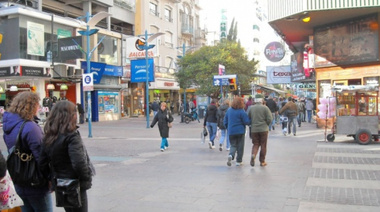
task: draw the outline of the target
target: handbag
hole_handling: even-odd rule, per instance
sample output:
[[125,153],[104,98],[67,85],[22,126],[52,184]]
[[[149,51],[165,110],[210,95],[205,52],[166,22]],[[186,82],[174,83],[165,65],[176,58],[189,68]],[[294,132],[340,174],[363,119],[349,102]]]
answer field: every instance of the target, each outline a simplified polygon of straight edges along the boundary
[[82,206],[81,201],[80,188],[80,184],[78,179],[58,178],[56,180],[55,196],[56,198],[56,206],[58,207],[79,208]]
[[8,172],[9,171],[7,171],[5,176],[0,180],[0,210],[15,208],[24,204],[22,200],[18,195],[15,190],[15,188],[12,180]]
[[28,148],[22,148],[22,131],[24,126],[27,121],[24,121],[21,126],[16,138],[16,145],[9,149],[9,154],[7,160],[7,167],[10,175],[15,185],[34,187],[41,187],[46,185],[47,181],[43,176],[38,167],[38,163],[33,156],[32,151]]
[[173,125],[172,122],[168,122],[168,127],[171,128],[172,128]]

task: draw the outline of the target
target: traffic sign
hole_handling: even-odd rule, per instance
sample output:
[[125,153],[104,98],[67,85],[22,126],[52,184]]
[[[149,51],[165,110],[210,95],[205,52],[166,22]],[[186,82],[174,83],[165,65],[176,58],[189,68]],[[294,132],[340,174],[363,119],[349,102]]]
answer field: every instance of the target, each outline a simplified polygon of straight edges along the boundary
[[214,78],[213,80],[213,84],[214,86],[218,86],[223,85],[223,86],[225,85],[229,85],[229,83],[228,78],[220,79],[218,79]]
[[93,81],[93,73],[89,73],[87,74],[83,74],[83,91],[92,91],[94,90]]

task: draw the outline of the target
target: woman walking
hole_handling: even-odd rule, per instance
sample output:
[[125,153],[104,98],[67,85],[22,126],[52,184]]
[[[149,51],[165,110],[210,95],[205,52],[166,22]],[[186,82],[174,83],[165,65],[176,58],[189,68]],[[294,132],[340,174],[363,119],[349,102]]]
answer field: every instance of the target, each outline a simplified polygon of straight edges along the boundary
[[217,100],[213,99],[210,104],[207,108],[206,113],[204,119],[204,128],[207,127],[209,134],[210,141],[209,143],[209,147],[210,149],[214,149],[215,148],[214,141],[217,131],[217,110],[216,101]]
[[245,125],[249,125],[251,122],[247,114],[244,110],[245,106],[244,99],[240,97],[236,97],[233,101],[231,107],[227,112],[224,119],[224,125],[226,126],[228,133],[231,145],[227,163],[228,166],[231,166],[231,162],[234,158],[237,152],[236,162],[236,166],[240,166],[242,163],[243,154],[244,154]]
[[173,118],[171,113],[168,111],[167,106],[165,102],[162,102],[160,106],[160,108],[152,121],[150,126],[152,129],[157,122],[158,122],[158,126],[161,138],[162,138],[160,150],[162,152],[169,147],[168,141],[167,139],[169,136],[169,123],[173,122]]
[[64,207],[66,212],[87,212],[88,210],[87,190],[91,188],[92,184],[92,176],[96,173],[89,159],[86,149],[76,126],[77,120],[77,113],[75,104],[69,101],[59,101],[52,109],[47,119],[44,129],[45,136],[43,142],[39,164],[44,175],[49,176],[52,184],[53,190],[56,188],[56,179],[60,178],[79,179],[80,189],[81,207],[74,208]]
[[[36,115],[39,108],[39,103],[40,99],[38,95],[28,91],[17,93],[10,106],[3,116],[3,129],[4,133],[3,137],[9,153],[9,151],[15,144],[17,135],[23,122],[26,121],[23,129],[21,133],[22,141],[22,146],[29,148],[33,156],[37,161],[40,157],[40,152],[42,143],[43,135],[42,129],[40,127],[35,121]],[[25,204],[21,207],[23,212],[53,212],[51,195],[49,191],[48,184],[40,187],[22,186],[15,183],[15,188],[17,193]]]
[[218,126],[221,132],[221,136],[219,142],[219,150],[222,151],[223,149],[223,145],[225,138],[226,140],[226,150],[229,151],[230,149],[230,143],[229,138],[226,127],[225,128],[224,122],[224,118],[226,113],[229,108],[229,101],[227,98],[223,103],[218,109],[217,114],[217,120]]

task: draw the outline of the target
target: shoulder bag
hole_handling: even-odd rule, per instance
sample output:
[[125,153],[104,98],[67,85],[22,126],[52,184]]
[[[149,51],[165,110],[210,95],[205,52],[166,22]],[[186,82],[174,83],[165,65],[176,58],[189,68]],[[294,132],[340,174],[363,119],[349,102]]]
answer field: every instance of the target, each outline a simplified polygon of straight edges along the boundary
[[21,126],[16,138],[16,143],[14,147],[10,148],[9,153],[7,160],[7,167],[10,175],[12,179],[15,184],[20,186],[35,187],[41,187],[46,185],[47,181],[43,176],[38,167],[38,164],[33,155],[30,149],[22,146],[22,131],[24,126],[27,121],[24,121]]
[[81,203],[80,188],[80,184],[78,179],[58,178],[56,180],[55,197],[56,195],[56,206],[59,207],[79,208],[83,205]]

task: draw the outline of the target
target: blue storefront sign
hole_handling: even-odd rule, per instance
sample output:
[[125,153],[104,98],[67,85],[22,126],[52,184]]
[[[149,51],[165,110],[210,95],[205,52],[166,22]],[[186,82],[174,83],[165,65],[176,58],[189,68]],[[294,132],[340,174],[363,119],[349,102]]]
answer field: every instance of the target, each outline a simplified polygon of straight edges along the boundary
[[[131,81],[132,83],[141,82],[146,82],[146,60],[144,59],[140,59],[142,60],[132,60],[131,63]],[[149,82],[153,82],[154,80],[154,61],[153,59],[149,59],[148,61],[149,67],[149,73],[148,80]]]
[[[104,63],[92,62],[90,64],[90,69],[94,74],[93,80],[94,84],[99,84],[101,80],[103,75],[114,76],[119,76],[121,77],[123,72],[123,68],[120,66],[118,66],[108,65]],[[84,61],[82,62],[81,63],[81,67],[84,71],[84,73],[88,73],[87,70],[87,63],[88,62]]]

